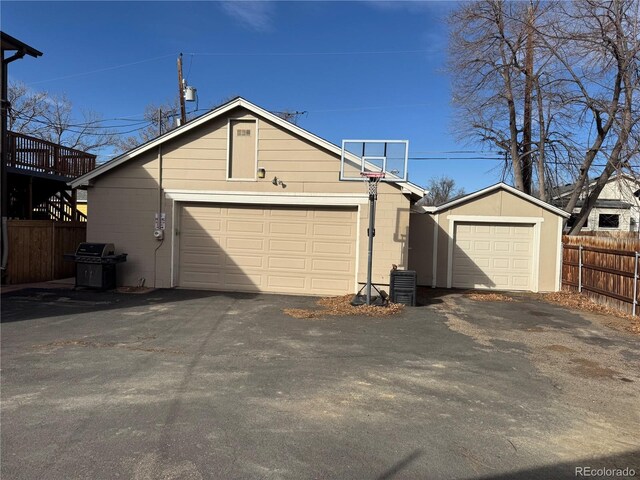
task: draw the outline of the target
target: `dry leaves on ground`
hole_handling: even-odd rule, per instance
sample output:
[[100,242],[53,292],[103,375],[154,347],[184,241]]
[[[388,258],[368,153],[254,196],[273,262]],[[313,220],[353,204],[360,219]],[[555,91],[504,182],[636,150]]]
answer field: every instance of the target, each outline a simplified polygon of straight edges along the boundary
[[315,303],[320,307],[316,309],[284,309],[284,313],[292,317],[301,319],[306,318],[317,318],[325,316],[344,316],[355,315],[377,317],[388,316],[396,314],[403,310],[404,305],[400,304],[390,303],[386,306],[381,307],[364,305],[355,307],[350,304],[354,295],[343,295],[345,296],[321,298]]
[[596,303],[584,295],[572,292],[562,291],[560,292],[555,292],[542,294],[542,298],[548,302],[560,305],[568,308],[605,315],[614,316],[623,319],[628,320],[629,324],[624,327],[635,334],[640,334],[640,318],[610,307]]
[[501,293],[491,292],[473,291],[465,294],[466,297],[472,300],[478,301],[495,302],[493,301],[510,302],[514,301],[516,300],[512,297]]

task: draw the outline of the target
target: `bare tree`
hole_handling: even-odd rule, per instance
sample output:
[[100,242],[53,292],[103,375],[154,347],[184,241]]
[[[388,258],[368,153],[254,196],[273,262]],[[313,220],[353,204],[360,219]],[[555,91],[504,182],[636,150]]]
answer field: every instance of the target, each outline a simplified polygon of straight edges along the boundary
[[[561,15],[567,20],[557,24],[547,43],[556,58],[566,70],[566,85],[573,90],[573,104],[577,126],[584,126],[589,122],[595,127],[595,136],[584,143],[582,157],[574,188],[566,206],[567,212],[573,212],[581,196],[586,196],[569,234],[577,234],[584,225],[601,191],[614,172],[633,168],[632,161],[640,153],[639,134],[640,111],[637,104],[640,93],[640,20],[638,0],[582,0],[569,5],[562,5]],[[586,191],[589,175],[596,179],[591,189]],[[601,169],[593,167],[597,159],[601,159],[605,166]]]
[[455,182],[452,178],[445,176],[433,177],[428,180],[426,189],[428,192],[422,201],[421,199],[421,204],[427,206],[437,206],[459,197],[463,196],[465,192],[463,188],[456,188]]
[[72,102],[64,95],[60,96],[52,95],[46,92],[33,91],[21,83],[11,83],[8,87],[8,95],[11,106],[8,117],[9,130],[33,136],[48,141],[87,152],[97,153],[103,148],[115,145],[116,141],[116,133],[114,129],[106,127],[100,115],[92,111],[81,112],[81,119],[75,121]]
[[[553,118],[543,115],[551,98],[544,95],[543,89],[549,82],[543,78],[543,72],[550,67],[551,56],[540,48],[537,33],[551,18],[552,3],[530,2],[504,2],[496,0],[486,0],[479,2],[464,4],[452,14],[449,69],[453,75],[454,106],[457,112],[457,132],[459,138],[468,139],[470,133],[475,140],[504,151],[510,159],[511,171],[516,188],[532,194],[534,175],[533,163],[537,160],[538,191],[545,193],[545,152],[533,138],[536,129],[548,133]],[[534,102],[538,111],[534,121]]]
[[[460,6],[451,18],[452,31],[450,68],[454,76],[454,103],[457,113],[460,137],[468,137],[471,132],[475,139],[503,150],[510,156],[510,173],[517,188],[547,200],[552,169],[556,178],[574,179],[574,188],[565,209],[571,213],[582,196],[586,198],[571,233],[579,232],[604,185],[613,172],[632,168],[632,158],[638,155],[638,96],[640,39],[637,0],[577,0],[573,2],[507,2],[496,0],[484,0]],[[589,177],[598,179],[592,189],[585,193]],[[538,177],[537,189],[531,188],[534,174]]]
[[[130,150],[151,140],[177,127],[176,118],[179,118],[180,108],[178,98],[172,102],[166,102],[162,104],[149,104],[144,108],[143,119],[148,123],[145,127],[138,130],[135,135],[128,136],[119,138],[116,143],[117,151],[124,152]],[[188,115],[187,118],[192,118],[192,115]]]

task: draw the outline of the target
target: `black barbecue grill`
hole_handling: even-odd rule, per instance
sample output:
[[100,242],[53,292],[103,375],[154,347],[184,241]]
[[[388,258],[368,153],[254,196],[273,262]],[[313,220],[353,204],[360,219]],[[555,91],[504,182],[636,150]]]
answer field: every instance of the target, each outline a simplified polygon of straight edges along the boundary
[[64,258],[75,262],[76,266],[76,276],[75,287],[89,287],[103,289],[112,289],[116,287],[116,265],[126,261],[127,253],[116,255],[114,245],[110,243],[90,243],[86,242],[79,244],[75,254],[65,254]]

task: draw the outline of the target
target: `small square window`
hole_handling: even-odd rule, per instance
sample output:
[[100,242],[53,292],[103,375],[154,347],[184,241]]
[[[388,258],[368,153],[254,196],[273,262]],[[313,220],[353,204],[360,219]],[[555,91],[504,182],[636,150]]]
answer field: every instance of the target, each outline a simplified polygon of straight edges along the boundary
[[250,136],[251,132],[251,130],[249,129],[238,129],[237,132],[237,136]]
[[600,214],[599,217],[598,226],[601,228],[619,228],[619,214]]

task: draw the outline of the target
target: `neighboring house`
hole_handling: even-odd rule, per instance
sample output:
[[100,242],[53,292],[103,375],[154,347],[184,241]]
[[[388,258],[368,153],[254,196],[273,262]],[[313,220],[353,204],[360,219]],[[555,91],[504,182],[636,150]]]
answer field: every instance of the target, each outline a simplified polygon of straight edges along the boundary
[[86,190],[78,189],[76,192],[76,207],[79,212],[81,212],[86,218],[88,213],[87,194]]
[[[619,174],[611,177],[604,187],[588,217],[587,222],[581,231],[606,232],[618,231],[629,232],[638,232],[638,223],[640,219],[640,182],[631,176],[624,174]],[[573,185],[564,185],[552,199],[552,203],[561,208],[565,208],[573,190]],[[567,230],[572,227],[575,220],[575,216],[583,205],[587,192],[595,185],[596,179],[588,185],[573,211],[573,215],[569,219],[566,226]]]
[[409,267],[418,272],[418,285],[448,288],[476,288],[506,290],[543,291],[556,291],[560,290],[561,248],[562,222],[569,214],[503,183],[497,184],[435,207],[418,207],[422,214],[417,213],[411,216]]
[[[88,224],[88,241],[114,243],[118,251],[128,253],[127,262],[119,266],[119,284],[204,289],[239,292],[262,292],[313,295],[335,295],[355,292],[366,282],[368,209],[367,184],[339,181],[341,148],[239,97],[186,124],[130,151],[70,183],[72,188],[86,187],[91,208]],[[426,192],[412,183],[380,183],[378,190],[373,267],[373,283],[388,286],[391,267],[417,269],[422,285],[463,286],[467,284],[457,280],[465,274],[457,248],[469,241],[461,235],[472,234],[473,251],[468,258],[478,260],[477,269],[488,268],[485,276],[491,277],[497,268],[504,268],[501,260],[485,267],[479,253],[487,243],[487,234],[503,240],[489,243],[489,248],[531,277],[530,282],[490,280],[477,285],[486,288],[556,290],[562,211],[503,185],[459,199],[432,211],[416,205]],[[164,224],[164,238],[158,242],[153,232]],[[434,237],[433,221],[441,221],[441,235]],[[435,240],[437,265],[419,259],[432,257]],[[453,270],[446,267],[454,251]],[[449,208],[464,217],[448,216]],[[446,240],[449,226],[454,242]],[[505,248],[513,253],[513,258],[503,255]],[[430,274],[438,269],[438,282]],[[542,248],[549,254],[541,258]]]

